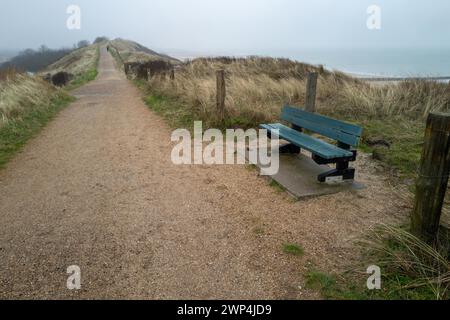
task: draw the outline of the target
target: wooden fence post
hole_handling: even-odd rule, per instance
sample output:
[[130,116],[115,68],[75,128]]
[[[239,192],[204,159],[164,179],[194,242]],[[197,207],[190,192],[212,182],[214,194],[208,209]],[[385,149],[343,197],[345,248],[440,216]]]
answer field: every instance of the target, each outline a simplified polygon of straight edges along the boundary
[[175,70],[172,68],[170,71],[170,80],[174,81],[175,79]]
[[307,83],[306,93],[306,97],[305,110],[312,113],[315,113],[316,93],[318,74],[319,73],[313,72],[308,74]]
[[431,113],[428,118],[427,123],[424,146],[418,180],[416,184],[416,194],[414,210],[411,217],[411,229],[414,234],[430,244],[436,243],[443,204],[448,184],[450,164],[450,114],[436,113]]
[[221,121],[224,119],[225,113],[225,106],[226,92],[225,75],[225,71],[223,70],[218,70],[216,74],[217,76],[217,94],[216,98],[217,104],[217,109],[219,118]]

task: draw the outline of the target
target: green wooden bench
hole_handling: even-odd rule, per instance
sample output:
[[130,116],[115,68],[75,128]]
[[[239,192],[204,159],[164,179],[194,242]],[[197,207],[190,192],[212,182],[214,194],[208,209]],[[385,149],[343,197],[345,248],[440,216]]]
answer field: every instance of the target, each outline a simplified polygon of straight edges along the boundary
[[[299,154],[302,148],[312,153],[313,160],[318,164],[322,165],[329,164],[336,164],[336,169],[324,173],[318,176],[319,182],[334,182],[348,180],[353,180],[355,176],[355,169],[349,167],[349,163],[355,161],[357,156],[357,151],[353,148],[358,146],[363,130],[361,127],[320,115],[307,112],[295,107],[285,106],[282,111],[281,120],[291,124],[291,128],[280,123],[272,124],[263,124],[259,127],[267,130],[270,139],[275,130],[279,130],[279,138],[289,142],[290,143],[280,148],[280,153],[290,153]],[[323,140],[314,137],[303,132],[303,128],[309,131],[331,139],[337,141],[336,145],[328,143]]]

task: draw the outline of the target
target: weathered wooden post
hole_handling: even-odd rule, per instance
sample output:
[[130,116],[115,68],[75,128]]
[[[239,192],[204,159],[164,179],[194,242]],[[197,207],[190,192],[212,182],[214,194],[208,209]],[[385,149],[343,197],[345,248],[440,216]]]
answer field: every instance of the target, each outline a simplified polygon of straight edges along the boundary
[[226,92],[225,75],[225,71],[223,70],[218,70],[216,74],[217,76],[217,97],[216,95],[217,106],[218,116],[221,121],[224,119],[225,115],[225,106]]
[[317,110],[315,110],[316,98],[316,93],[317,85],[318,73],[314,72],[308,74],[307,83],[306,95],[305,110],[309,112],[313,113]]
[[172,68],[170,71],[170,80],[174,81],[175,79],[175,70]]
[[416,194],[414,210],[411,219],[411,229],[414,234],[430,244],[434,244],[437,239],[442,209],[448,184],[450,163],[450,114],[436,113],[431,113],[428,118],[427,123],[424,146],[418,180],[416,184]]

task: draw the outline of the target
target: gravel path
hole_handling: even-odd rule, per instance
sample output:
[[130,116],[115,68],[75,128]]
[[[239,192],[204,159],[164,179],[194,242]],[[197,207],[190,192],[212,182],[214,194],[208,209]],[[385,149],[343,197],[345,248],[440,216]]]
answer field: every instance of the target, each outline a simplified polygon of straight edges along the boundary
[[[102,49],[98,79],[77,90],[78,100],[59,114],[0,174],[0,298],[45,299],[83,298],[196,299],[285,299],[318,298],[318,293],[304,289],[303,275],[311,264],[331,271],[338,269],[342,261],[353,255],[352,242],[359,232],[401,210],[400,204],[381,178],[365,175],[359,177],[372,186],[366,190],[294,203],[286,194],[279,193],[253,171],[241,166],[176,166],[171,163],[170,129],[162,119],[150,112],[141,99],[139,91],[114,68],[113,59]],[[72,292],[66,288],[66,268],[72,265],[81,266],[82,290]],[[287,242],[300,244],[306,252],[302,258],[283,254],[282,245]]]

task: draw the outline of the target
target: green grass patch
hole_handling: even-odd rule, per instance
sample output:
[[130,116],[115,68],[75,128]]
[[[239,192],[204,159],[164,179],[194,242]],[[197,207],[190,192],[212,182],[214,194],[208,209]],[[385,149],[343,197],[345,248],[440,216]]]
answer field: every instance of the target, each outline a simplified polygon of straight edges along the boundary
[[[425,122],[419,119],[415,120],[403,116],[381,117],[376,118],[367,116],[358,115],[355,117],[344,116],[333,112],[327,112],[324,115],[354,124],[362,127],[364,131],[359,148],[362,152],[375,154],[375,156],[388,170],[393,169],[398,178],[403,178],[410,179],[416,177],[421,157],[424,142],[425,128]],[[380,145],[371,145],[371,141],[386,141],[390,146]],[[306,129],[304,133],[310,133]]]
[[70,83],[66,88],[66,90],[73,90],[82,86],[91,81],[95,80],[98,75],[98,72],[96,68],[92,69],[91,69],[84,73],[80,75],[70,82]]
[[329,274],[315,270],[309,270],[305,276],[307,288],[319,291],[324,299],[331,300],[435,300],[436,298],[432,290],[426,287],[414,288],[409,287],[415,282],[414,278],[396,274],[383,275],[383,269],[382,271],[381,290],[369,290],[367,287],[367,280],[370,275],[363,272],[366,270],[360,270],[359,274],[347,272],[340,275]]
[[[448,278],[449,270],[448,249],[450,244],[448,240],[448,234],[443,236],[440,245],[436,247],[429,246],[413,235],[404,227],[394,227],[381,224],[377,229],[367,235],[366,239],[362,240],[360,244],[363,253],[361,261],[355,265],[349,266],[350,271],[339,274],[328,274],[311,268],[305,276],[307,287],[320,291],[323,297],[327,299],[344,300],[354,299],[363,300],[444,300],[448,299],[449,280]],[[372,275],[365,273],[369,265],[376,265],[380,267],[381,273],[381,290],[368,290],[367,285],[367,280]]]
[[80,87],[91,81],[95,80],[97,78],[98,74],[98,66],[100,59],[100,48],[98,45],[96,53],[96,58],[95,62],[94,67],[79,75],[74,78],[65,89],[70,91]]
[[338,282],[337,277],[333,275],[325,273],[315,270],[309,270],[305,276],[306,280],[306,286],[307,288],[319,291],[324,298],[330,300],[370,300],[372,299],[371,295],[369,291],[365,292],[362,288],[362,285],[360,288],[354,284],[354,279],[348,280],[348,282],[344,279]]
[[[404,178],[408,179],[415,178],[420,162],[423,147],[425,131],[425,122],[421,120],[413,120],[403,116],[382,117],[378,118],[364,117],[360,115],[356,118],[347,116],[343,117],[338,114],[331,113],[326,115],[328,116],[361,126],[364,130],[363,136],[359,148],[362,152],[374,154],[375,158],[381,162],[388,170],[393,169],[396,174],[397,178]],[[381,144],[371,145],[375,141],[382,141],[387,142],[389,146]]]
[[[397,170],[402,176],[409,177],[415,177],[419,166],[423,146],[424,138],[425,126],[423,122],[403,119],[363,120],[360,124],[364,129],[363,143],[361,149],[366,152],[375,152],[380,161]],[[389,143],[391,147],[379,146],[371,146],[366,143],[375,139],[382,139]]]
[[134,79],[133,82],[138,88],[142,90],[146,90],[147,82],[145,80],[139,79]]
[[38,106],[18,120],[11,121],[5,125],[0,130],[0,168],[4,167],[7,162],[18,152],[21,150],[28,140],[35,136],[60,110],[76,99],[66,94],[61,94],[51,102],[50,106]]
[[148,95],[144,97],[144,101],[149,108],[156,113],[164,118],[172,128],[185,128],[188,130],[192,131],[193,127],[194,119],[191,114],[176,101],[167,97],[159,95]]
[[188,130],[192,133],[195,119],[191,112],[175,99],[170,97],[150,92],[147,81],[140,79],[136,79],[132,81],[143,93],[143,100],[148,107],[157,114],[166,120],[170,127],[175,128],[184,128]]
[[304,249],[300,246],[296,244],[290,244],[288,243],[283,245],[283,252],[290,255],[297,256],[303,256],[304,254]]

